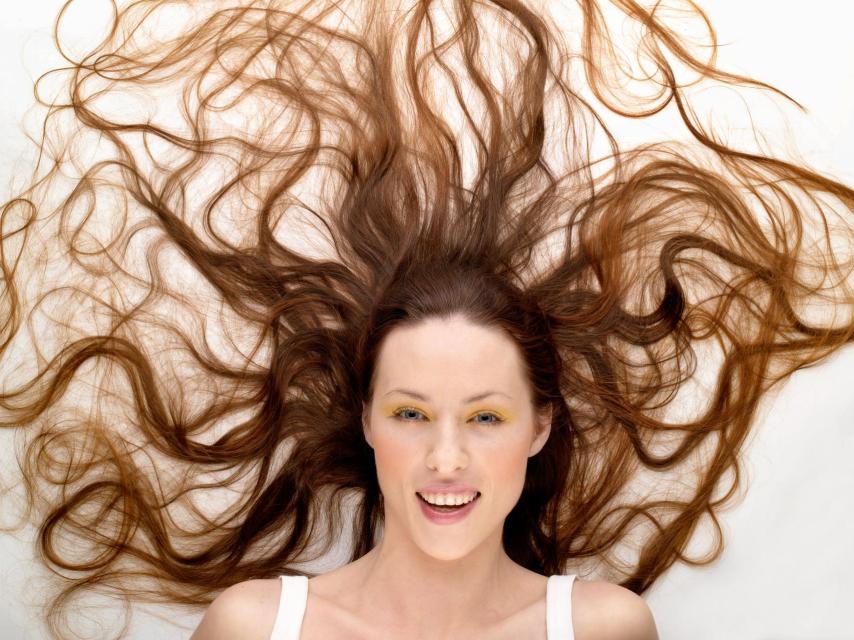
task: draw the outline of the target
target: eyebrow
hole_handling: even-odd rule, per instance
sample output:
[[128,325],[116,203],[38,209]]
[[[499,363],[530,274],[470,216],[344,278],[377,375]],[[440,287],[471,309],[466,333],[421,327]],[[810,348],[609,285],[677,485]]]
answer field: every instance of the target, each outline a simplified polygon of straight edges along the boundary
[[[512,397],[505,393],[497,391],[489,390],[475,395],[465,399],[463,403],[469,403],[477,401],[492,395],[502,395],[512,399]],[[401,388],[397,388],[391,390],[384,395],[387,395],[396,392],[411,396],[425,402],[429,401],[429,397],[414,391]]]

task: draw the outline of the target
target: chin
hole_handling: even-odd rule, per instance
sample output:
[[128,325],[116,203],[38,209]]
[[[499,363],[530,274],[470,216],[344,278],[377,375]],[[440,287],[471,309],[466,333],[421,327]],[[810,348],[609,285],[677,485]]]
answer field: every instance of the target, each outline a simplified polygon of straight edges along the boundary
[[459,561],[470,555],[474,548],[473,546],[463,546],[451,543],[450,541],[437,541],[429,545],[419,545],[419,547],[425,555],[438,562],[451,563]]
[[422,553],[438,562],[450,563],[462,560],[471,555],[477,549],[486,543],[489,536],[483,532],[470,531],[442,532],[417,532],[413,539],[417,547]]

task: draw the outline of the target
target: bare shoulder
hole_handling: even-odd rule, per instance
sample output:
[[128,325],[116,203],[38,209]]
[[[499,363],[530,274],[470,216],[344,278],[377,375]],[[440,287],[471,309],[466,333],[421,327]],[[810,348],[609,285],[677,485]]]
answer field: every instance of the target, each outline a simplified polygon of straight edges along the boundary
[[576,579],[572,592],[572,611],[575,640],[658,640],[659,637],[651,611],[642,597],[619,585],[603,581],[587,581]]
[[246,640],[269,640],[272,632],[279,603],[281,584],[279,578],[247,580],[231,586],[218,595],[208,608],[190,640],[221,640],[239,638]]

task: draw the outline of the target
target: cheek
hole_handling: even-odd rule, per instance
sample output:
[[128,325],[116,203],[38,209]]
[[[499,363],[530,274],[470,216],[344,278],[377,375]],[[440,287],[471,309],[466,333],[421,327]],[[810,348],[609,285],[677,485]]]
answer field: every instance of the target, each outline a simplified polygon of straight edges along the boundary
[[416,453],[413,444],[405,439],[389,437],[385,434],[377,433],[374,438],[374,453],[378,479],[381,491],[386,495],[396,490],[400,490],[401,484],[412,469],[414,457]]
[[525,475],[528,457],[527,456],[528,448],[524,442],[514,442],[490,451],[488,458],[484,459],[484,463],[497,489],[515,504],[524,486]]

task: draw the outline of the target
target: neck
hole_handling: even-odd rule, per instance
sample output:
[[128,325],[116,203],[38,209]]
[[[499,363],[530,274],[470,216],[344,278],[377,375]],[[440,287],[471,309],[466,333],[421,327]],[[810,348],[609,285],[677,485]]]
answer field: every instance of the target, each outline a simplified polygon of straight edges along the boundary
[[406,536],[397,536],[392,528],[383,532],[383,540],[362,559],[365,563],[364,582],[360,586],[361,598],[367,610],[381,610],[382,617],[397,628],[409,630],[412,637],[431,637],[454,636],[467,629],[480,628],[499,617],[512,603],[508,601],[514,591],[511,586],[525,570],[511,560],[502,547],[500,529],[465,556],[449,560],[438,559],[425,553]]

